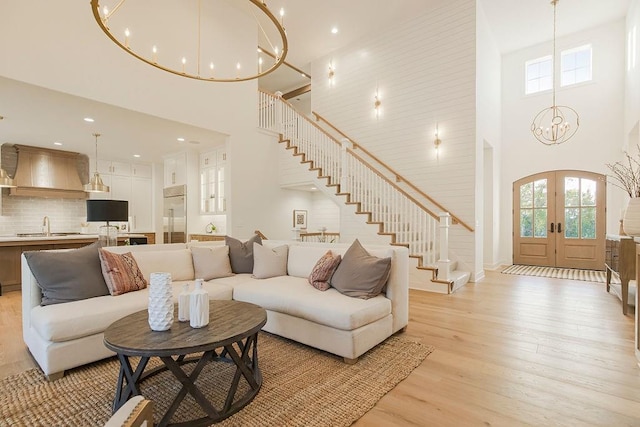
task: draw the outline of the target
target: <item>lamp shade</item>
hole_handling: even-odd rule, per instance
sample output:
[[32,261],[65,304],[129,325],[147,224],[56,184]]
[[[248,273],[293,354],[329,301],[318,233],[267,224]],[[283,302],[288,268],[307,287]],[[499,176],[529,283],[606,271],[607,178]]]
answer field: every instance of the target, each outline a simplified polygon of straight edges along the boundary
[[87,221],[91,222],[108,221],[128,221],[128,201],[114,200],[86,200],[87,214]]

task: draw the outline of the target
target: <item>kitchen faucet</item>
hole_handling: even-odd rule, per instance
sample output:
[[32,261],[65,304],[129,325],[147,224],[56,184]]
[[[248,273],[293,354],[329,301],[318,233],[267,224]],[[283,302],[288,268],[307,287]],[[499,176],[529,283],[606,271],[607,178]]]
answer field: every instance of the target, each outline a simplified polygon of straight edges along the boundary
[[50,228],[50,221],[48,216],[44,216],[43,221],[42,230],[43,228],[43,234],[45,234],[45,236],[49,236],[51,235]]

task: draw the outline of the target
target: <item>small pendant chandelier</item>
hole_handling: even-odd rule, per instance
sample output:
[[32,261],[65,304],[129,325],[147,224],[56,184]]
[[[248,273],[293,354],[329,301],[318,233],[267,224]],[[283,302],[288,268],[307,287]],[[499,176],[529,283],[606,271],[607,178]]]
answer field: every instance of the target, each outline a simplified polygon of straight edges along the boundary
[[540,111],[535,117],[531,126],[531,131],[537,140],[546,145],[558,145],[568,140],[577,132],[579,125],[579,118],[578,114],[572,107],[556,105],[556,31],[556,8],[559,0],[550,0],[554,8],[553,33],[553,53],[552,62],[553,66],[552,87],[553,97],[552,106]]
[[88,184],[84,185],[84,191],[92,193],[105,192],[109,192],[110,190],[109,186],[105,185],[102,180],[99,174],[98,169],[98,138],[101,134],[95,133],[93,135],[95,138],[95,149],[96,153],[95,158],[95,171]]

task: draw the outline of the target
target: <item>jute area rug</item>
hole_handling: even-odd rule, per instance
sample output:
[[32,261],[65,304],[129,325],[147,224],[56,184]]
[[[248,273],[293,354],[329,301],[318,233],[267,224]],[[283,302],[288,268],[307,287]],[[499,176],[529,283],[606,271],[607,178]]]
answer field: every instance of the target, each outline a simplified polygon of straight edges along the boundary
[[[586,270],[562,268],[519,265],[512,265],[503,270],[502,273],[507,274],[523,275],[532,276],[575,280],[606,283],[606,275],[605,271]],[[620,282],[615,274],[612,277],[612,283]]]
[[[263,374],[263,385],[255,399],[242,410],[217,425],[224,426],[349,426],[373,407],[378,400],[405,378],[433,351],[433,347],[398,336],[393,336],[367,353],[354,365],[345,364],[342,358],[266,333],[261,333],[258,340],[259,363]],[[39,369],[32,369],[0,381],[0,426],[102,426],[111,417],[111,408],[119,367],[118,359],[112,358],[71,370],[60,380],[49,383]],[[154,416],[157,423],[181,385],[171,374],[166,372],[152,377],[143,382],[141,389],[144,396],[154,401]],[[220,375],[232,377],[235,367],[225,363],[209,364],[195,383],[215,403],[223,399],[220,389]],[[189,394],[184,401],[171,422],[196,418],[204,414]],[[216,375],[208,375],[207,369],[216,369]]]

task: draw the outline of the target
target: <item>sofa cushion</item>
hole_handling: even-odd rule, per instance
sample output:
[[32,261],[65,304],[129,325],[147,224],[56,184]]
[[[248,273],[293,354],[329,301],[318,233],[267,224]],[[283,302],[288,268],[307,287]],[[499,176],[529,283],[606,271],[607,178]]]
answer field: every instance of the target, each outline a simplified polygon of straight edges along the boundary
[[193,260],[195,278],[201,278],[206,281],[211,279],[225,277],[233,275],[231,268],[229,257],[229,246],[190,246]]
[[150,273],[155,272],[169,272],[173,281],[188,280],[193,280],[195,277],[191,250],[187,249],[177,249],[179,250],[161,251],[132,251],[133,255],[147,282],[150,280]]
[[329,249],[317,262],[308,278],[310,284],[317,289],[324,292],[330,288],[329,280],[335,271],[341,261],[341,255],[334,255]]
[[371,255],[365,250],[357,239],[356,239],[346,252],[331,279],[331,286],[335,288],[343,294],[348,296],[367,299],[374,297],[380,294],[385,286],[390,274],[391,266],[391,258],[380,258]]
[[[319,259],[326,253],[327,249],[326,247],[309,246],[299,245],[290,245],[287,265],[288,275],[303,278],[308,278]],[[332,249],[333,253],[340,253],[333,249]]]
[[262,241],[259,235],[255,234],[245,242],[236,239],[229,236],[225,236],[225,243],[229,248],[229,253],[230,261],[233,273],[252,273],[254,264],[253,249],[253,244],[256,243],[262,244]]
[[142,289],[148,286],[148,284],[140,270],[131,252],[122,254],[118,254],[99,248],[99,254],[103,276],[111,295],[119,295],[125,293]]
[[[148,288],[115,296],[110,295],[62,304],[34,307],[31,312],[31,325],[43,339],[55,342],[63,342],[103,332],[112,323],[121,318],[140,310],[147,310],[148,304]],[[203,287],[209,294],[209,299],[230,300],[232,296],[232,288],[218,283],[204,282]],[[177,303],[179,294],[185,282],[173,282],[173,302]]]
[[248,279],[234,287],[233,294],[235,300],[253,303],[261,306],[267,310],[278,312],[305,319],[320,324],[343,330],[350,331],[385,317],[391,313],[391,301],[382,295],[367,300],[356,298],[348,298],[333,289],[322,292],[309,285],[307,278],[301,278],[289,276],[280,276],[262,280]]
[[273,277],[287,275],[287,261],[288,247],[287,245],[283,245],[272,248],[265,247],[257,243],[253,243],[254,264],[252,277],[259,279],[263,279]]
[[103,277],[98,251],[100,244],[97,242],[81,248],[65,251],[30,251],[23,254],[42,292],[41,306],[64,303],[102,296],[109,294],[109,290]]

